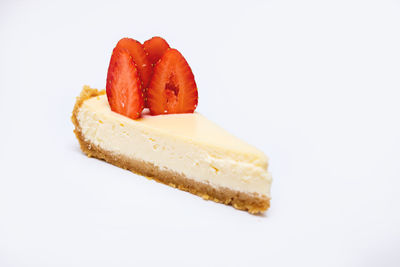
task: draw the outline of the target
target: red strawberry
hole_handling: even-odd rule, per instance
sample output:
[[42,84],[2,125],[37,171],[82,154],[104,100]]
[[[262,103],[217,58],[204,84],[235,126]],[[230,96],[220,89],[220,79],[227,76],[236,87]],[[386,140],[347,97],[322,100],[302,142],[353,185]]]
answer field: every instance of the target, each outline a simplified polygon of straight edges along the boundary
[[133,39],[129,38],[123,38],[118,42],[116,47],[123,48],[127,49],[132,57],[135,63],[139,73],[140,78],[143,83],[143,89],[147,88],[151,78],[152,74],[152,67],[150,62],[145,51],[144,50],[143,45],[139,42]]
[[144,104],[143,93],[140,80],[137,69],[130,53],[128,50],[116,47],[113,51],[111,58],[107,76],[106,90],[108,101],[112,111],[113,111],[133,119],[140,117]]
[[198,93],[193,73],[187,62],[180,52],[175,49],[169,49],[158,62],[155,66],[153,76],[148,89],[148,104],[152,115],[156,115],[170,113],[193,113],[196,108],[198,101]]
[[150,59],[151,64],[155,65],[158,61],[170,47],[166,41],[163,38],[159,37],[153,37],[143,43],[143,46],[148,55],[149,61]]

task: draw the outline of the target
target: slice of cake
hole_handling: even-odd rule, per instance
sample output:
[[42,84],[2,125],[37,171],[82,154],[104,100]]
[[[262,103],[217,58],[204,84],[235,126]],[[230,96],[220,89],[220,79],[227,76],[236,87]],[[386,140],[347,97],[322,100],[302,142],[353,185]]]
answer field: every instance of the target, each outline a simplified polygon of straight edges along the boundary
[[154,179],[165,184],[181,189],[214,201],[232,205],[236,208],[255,213],[264,211],[269,208],[271,177],[267,171],[268,159],[262,152],[240,140],[197,113],[162,115],[155,116],[145,115],[141,119],[133,120],[110,110],[105,91],[98,91],[85,86],[77,100],[73,111],[72,120],[75,126],[74,132],[80,143],[82,151],[90,157],[102,159],[117,166]]
[[148,177],[160,182],[220,203],[228,204],[251,213],[263,212],[269,208],[271,177],[267,171],[268,160],[264,153],[230,134],[195,111],[198,100],[197,88],[192,71],[183,56],[175,49],[171,49],[164,39],[156,37],[145,42],[144,46],[138,41],[126,37],[119,41],[111,57],[107,78],[106,91],[101,91],[85,86],[77,100],[73,110],[72,121],[75,126],[74,131],[84,153],[91,157],[102,159],[117,166]]

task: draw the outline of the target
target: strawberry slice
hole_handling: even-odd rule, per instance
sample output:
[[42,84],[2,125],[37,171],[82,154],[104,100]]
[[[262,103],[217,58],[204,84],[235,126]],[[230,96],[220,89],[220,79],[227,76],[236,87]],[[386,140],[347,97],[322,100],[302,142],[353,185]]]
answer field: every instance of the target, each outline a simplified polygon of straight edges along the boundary
[[140,115],[144,106],[143,93],[139,76],[136,66],[129,51],[118,47],[113,50],[108,70],[106,88],[107,97],[111,110],[132,119],[137,119]]
[[158,61],[170,47],[168,44],[163,38],[159,37],[153,37],[143,43],[143,46],[148,55],[151,64],[154,66]]
[[177,49],[169,49],[158,62],[155,66],[153,76],[148,89],[148,104],[152,115],[179,113],[193,113],[197,106],[198,100],[198,92],[193,73],[190,67],[185,59]]
[[140,78],[143,83],[143,89],[147,88],[151,78],[152,74],[152,66],[143,47],[143,45],[139,42],[133,39],[129,38],[123,38],[117,43],[116,47],[127,49],[132,57],[135,63],[139,73]]

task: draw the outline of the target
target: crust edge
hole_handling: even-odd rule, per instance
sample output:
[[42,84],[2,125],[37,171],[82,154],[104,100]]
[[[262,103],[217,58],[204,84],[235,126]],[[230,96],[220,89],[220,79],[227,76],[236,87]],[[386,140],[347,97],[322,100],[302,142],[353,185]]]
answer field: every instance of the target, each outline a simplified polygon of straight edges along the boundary
[[147,177],[156,181],[170,186],[199,196],[206,200],[211,200],[215,202],[233,206],[234,208],[247,211],[252,214],[262,213],[268,209],[270,205],[270,198],[254,193],[246,193],[223,187],[215,187],[205,183],[195,181],[182,174],[177,173],[173,171],[161,169],[149,162],[133,159],[107,151],[93,144],[85,139],[82,133],[77,117],[79,109],[85,100],[105,94],[105,90],[101,90],[93,89],[85,85],[76,100],[71,117],[72,122],[75,127],[74,132],[80,144],[81,149],[88,157],[92,157],[100,159],[119,167]]

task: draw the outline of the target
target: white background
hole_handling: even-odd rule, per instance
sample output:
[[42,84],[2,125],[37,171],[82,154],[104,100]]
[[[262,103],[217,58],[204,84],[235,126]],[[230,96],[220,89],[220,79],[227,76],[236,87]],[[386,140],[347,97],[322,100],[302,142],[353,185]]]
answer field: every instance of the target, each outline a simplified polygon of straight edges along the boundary
[[[400,266],[400,122],[400,3],[396,1],[271,1],[181,2],[169,1],[151,2],[15,1],[1,0],[0,8],[0,266],[271,266]],[[119,39],[126,36],[143,41],[155,35],[162,36],[185,56],[194,72],[199,90],[199,111],[234,134],[263,150],[270,158],[270,168],[274,178],[272,189],[272,206],[264,216],[254,216],[154,182],[95,159],[89,159],[81,153],[70,120],[73,104],[84,83],[103,89],[111,50]]]

